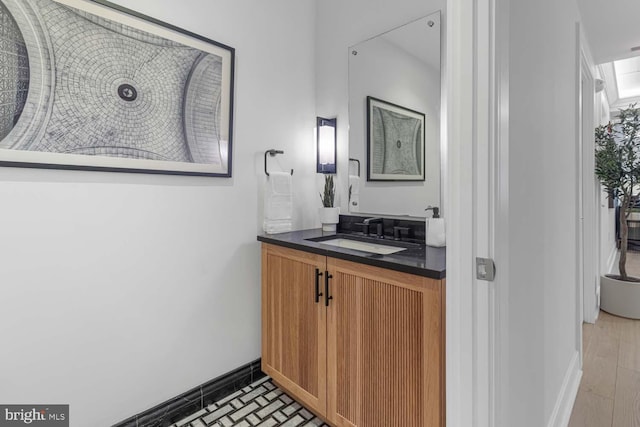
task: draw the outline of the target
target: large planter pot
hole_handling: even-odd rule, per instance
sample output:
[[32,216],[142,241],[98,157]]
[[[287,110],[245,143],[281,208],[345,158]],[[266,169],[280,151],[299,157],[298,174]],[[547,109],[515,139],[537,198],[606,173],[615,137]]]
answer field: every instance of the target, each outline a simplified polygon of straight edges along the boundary
[[601,276],[601,295],[600,308],[608,313],[632,319],[640,319],[640,282],[634,282],[618,280],[610,277]]
[[335,232],[337,228],[336,226],[339,221],[339,207],[323,207],[319,209],[320,221],[322,225],[322,230],[328,232]]

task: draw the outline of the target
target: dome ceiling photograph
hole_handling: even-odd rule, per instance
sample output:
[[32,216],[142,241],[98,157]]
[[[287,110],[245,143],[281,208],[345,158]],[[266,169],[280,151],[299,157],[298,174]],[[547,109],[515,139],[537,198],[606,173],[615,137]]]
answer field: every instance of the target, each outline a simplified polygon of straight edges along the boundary
[[161,173],[231,176],[232,102],[234,49],[132,12],[82,0],[65,0],[64,4],[50,0],[0,0],[0,162],[8,162],[15,165]]

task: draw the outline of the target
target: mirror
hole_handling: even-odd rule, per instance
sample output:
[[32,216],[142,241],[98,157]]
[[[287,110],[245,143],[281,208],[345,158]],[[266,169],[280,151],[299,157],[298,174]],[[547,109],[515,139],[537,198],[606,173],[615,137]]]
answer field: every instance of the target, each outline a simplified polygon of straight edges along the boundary
[[349,158],[349,208],[350,213],[362,212],[393,215],[427,216],[424,209],[429,205],[441,207],[441,139],[440,135],[441,105],[441,32],[440,11],[349,47]]

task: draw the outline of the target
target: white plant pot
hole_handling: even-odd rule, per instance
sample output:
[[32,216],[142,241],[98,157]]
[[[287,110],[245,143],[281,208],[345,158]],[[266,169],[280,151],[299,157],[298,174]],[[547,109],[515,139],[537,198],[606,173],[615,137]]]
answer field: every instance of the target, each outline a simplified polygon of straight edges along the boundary
[[600,308],[608,313],[632,319],[640,319],[640,282],[635,282],[623,281],[601,275],[601,295]]
[[339,214],[340,210],[339,207],[332,207],[330,208],[324,207],[319,208],[319,213],[320,221],[322,225],[322,231],[331,232],[335,232],[337,228],[336,225],[339,221]]

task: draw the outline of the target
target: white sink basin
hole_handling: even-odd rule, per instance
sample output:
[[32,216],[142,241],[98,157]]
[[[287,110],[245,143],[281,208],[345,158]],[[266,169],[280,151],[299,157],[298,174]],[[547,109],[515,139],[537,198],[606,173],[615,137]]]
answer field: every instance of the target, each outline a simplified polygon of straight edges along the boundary
[[367,252],[384,255],[391,254],[406,250],[406,248],[385,245],[381,244],[357,241],[343,238],[335,238],[337,239],[325,240],[318,243],[324,244]]

